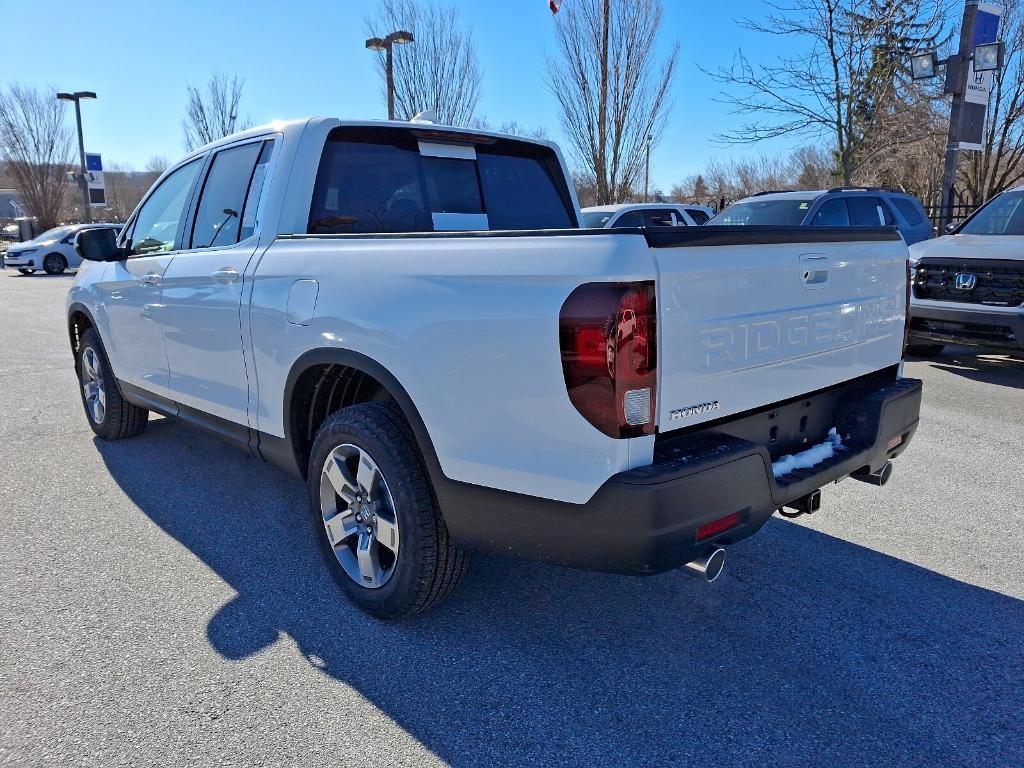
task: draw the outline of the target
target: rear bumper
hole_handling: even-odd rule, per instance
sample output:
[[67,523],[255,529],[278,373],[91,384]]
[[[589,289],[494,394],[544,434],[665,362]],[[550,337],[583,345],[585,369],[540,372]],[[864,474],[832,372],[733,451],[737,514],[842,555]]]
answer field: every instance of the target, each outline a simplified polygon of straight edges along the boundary
[[1006,349],[1015,351],[1024,349],[1024,307],[1016,313],[986,311],[973,305],[942,307],[910,305],[910,343],[931,343],[958,344]]
[[[852,474],[877,471],[907,447],[918,425],[922,389],[920,380],[900,379],[865,390],[863,386],[826,394],[822,403],[847,439],[848,450],[811,469],[774,479],[767,447],[728,433],[729,423],[661,442],[653,465],[614,475],[585,505],[572,505],[444,480],[437,489],[449,531],[458,543],[473,550],[538,560],[584,569],[627,574],[652,574],[676,568],[712,546],[731,544],[755,533],[779,507]],[[722,534],[697,541],[697,529],[736,512],[741,523]],[[743,419],[770,418],[772,408]]]

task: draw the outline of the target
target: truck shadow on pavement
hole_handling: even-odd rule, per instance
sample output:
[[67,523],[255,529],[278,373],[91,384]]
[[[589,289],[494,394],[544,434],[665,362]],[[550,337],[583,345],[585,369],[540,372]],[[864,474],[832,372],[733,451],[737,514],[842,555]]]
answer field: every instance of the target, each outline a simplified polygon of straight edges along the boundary
[[[353,687],[443,760],[454,765],[1019,765],[1024,764],[1024,603],[780,519],[773,520],[759,535],[732,548],[724,576],[710,587],[674,573],[642,580],[478,557],[461,589],[439,609],[406,622],[382,623],[366,617],[344,600],[320,559],[303,485],[172,420],[155,420],[141,439],[96,445],[116,482],[142,511],[238,591],[207,624],[207,641],[227,660],[259,654],[286,633],[323,673]],[[162,468],[140,474],[139,466]]]
[[969,350],[956,349],[940,356],[926,360],[933,368],[961,376],[976,382],[1012,388],[1024,389],[1024,359],[1017,358],[991,353],[987,354]]

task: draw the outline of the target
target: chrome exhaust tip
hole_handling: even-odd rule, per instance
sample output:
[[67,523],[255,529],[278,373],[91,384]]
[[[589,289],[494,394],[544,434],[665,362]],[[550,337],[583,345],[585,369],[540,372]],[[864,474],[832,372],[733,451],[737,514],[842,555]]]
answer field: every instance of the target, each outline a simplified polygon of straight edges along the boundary
[[681,566],[683,573],[702,580],[708,583],[714,582],[721,574],[724,568],[725,558],[725,550],[720,547],[713,547],[697,558]]
[[893,470],[893,465],[891,461],[887,461],[879,471],[875,473],[871,473],[855,474],[851,476],[855,479],[866,483],[880,487],[886,485],[890,478]]

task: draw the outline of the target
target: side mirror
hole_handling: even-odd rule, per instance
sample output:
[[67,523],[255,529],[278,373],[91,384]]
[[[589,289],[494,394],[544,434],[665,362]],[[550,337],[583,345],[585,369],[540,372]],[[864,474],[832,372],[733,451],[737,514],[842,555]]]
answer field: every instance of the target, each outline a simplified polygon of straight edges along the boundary
[[118,261],[125,257],[122,251],[116,246],[116,235],[112,229],[105,228],[83,230],[76,236],[75,251],[83,260],[102,262]]
[[953,234],[959,225],[959,222],[950,222],[943,228],[944,234]]

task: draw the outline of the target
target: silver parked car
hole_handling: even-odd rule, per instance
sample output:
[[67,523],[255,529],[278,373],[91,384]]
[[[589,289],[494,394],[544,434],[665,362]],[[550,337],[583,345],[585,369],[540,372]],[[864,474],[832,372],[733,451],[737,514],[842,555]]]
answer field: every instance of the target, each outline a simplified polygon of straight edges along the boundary
[[122,224],[96,224],[62,225],[46,231],[32,240],[12,245],[7,250],[4,261],[4,266],[14,268],[23,274],[32,274],[40,269],[51,275],[62,274],[67,268],[79,268],[81,260],[75,251],[75,237],[82,231],[88,229],[110,229],[119,234]]

